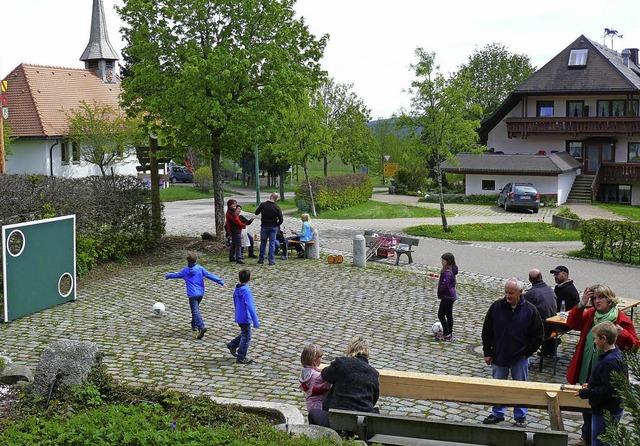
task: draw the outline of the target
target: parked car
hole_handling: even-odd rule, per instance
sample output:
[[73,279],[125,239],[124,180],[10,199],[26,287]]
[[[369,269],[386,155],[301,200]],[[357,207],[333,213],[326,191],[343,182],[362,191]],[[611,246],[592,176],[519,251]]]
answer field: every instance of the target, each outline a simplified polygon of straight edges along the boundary
[[171,183],[182,182],[194,183],[194,176],[192,172],[185,166],[172,166],[170,169],[170,174],[169,179]]
[[531,209],[534,213],[538,213],[540,204],[540,195],[534,185],[530,183],[507,183],[500,191],[498,197],[497,206],[501,207],[504,206],[505,211],[516,209]]

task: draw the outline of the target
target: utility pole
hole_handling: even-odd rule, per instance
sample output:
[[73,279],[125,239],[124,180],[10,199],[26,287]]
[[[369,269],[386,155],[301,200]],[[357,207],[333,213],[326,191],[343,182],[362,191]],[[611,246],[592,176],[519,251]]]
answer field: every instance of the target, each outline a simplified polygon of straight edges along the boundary
[[4,137],[4,114],[5,110],[8,106],[7,101],[7,97],[6,93],[7,89],[7,81],[2,79],[0,86],[0,174],[4,175],[6,172],[5,156]]

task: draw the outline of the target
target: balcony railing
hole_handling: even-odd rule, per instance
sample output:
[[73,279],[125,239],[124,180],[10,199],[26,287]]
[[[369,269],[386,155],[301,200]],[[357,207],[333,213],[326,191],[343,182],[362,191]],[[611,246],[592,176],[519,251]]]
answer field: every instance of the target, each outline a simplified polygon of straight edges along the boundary
[[601,182],[630,183],[635,183],[640,182],[640,164],[622,163],[613,163],[603,162],[600,167],[599,178],[597,179]]
[[640,117],[581,117],[577,118],[569,117],[553,117],[547,118],[536,117],[532,118],[506,118],[508,138],[521,138],[526,139],[529,134],[564,134],[571,135],[574,139],[579,135],[607,136],[622,135],[629,137],[640,137]]

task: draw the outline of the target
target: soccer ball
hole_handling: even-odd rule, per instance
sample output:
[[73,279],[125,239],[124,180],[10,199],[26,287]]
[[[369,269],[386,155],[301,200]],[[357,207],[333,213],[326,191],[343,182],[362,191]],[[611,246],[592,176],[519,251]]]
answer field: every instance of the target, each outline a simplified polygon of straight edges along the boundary
[[166,310],[165,305],[161,302],[156,302],[153,306],[152,308],[155,313],[159,315],[162,315],[165,311]]
[[439,322],[435,322],[432,326],[432,331],[434,334],[435,335],[443,331],[443,329],[442,324],[438,321]]

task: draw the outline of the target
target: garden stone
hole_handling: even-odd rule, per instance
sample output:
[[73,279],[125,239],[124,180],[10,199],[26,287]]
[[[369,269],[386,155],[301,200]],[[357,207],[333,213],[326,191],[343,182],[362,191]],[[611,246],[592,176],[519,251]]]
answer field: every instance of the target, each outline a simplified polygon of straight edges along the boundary
[[294,436],[300,436],[305,435],[312,440],[319,440],[325,438],[332,438],[341,442],[341,438],[335,430],[321,426],[302,424],[279,424],[274,427],[278,430],[283,430]]
[[37,367],[34,382],[34,392],[43,397],[48,396],[49,388],[54,379],[58,376],[57,387],[78,385],[86,380],[91,369],[99,364],[99,353],[97,344],[89,341],[80,341],[64,340],[51,343],[44,349]]
[[203,232],[201,236],[202,240],[207,241],[214,241],[215,239],[215,238],[212,234],[208,232]]
[[0,372],[0,383],[8,385],[13,385],[20,381],[29,382],[34,382],[34,377],[30,369],[26,366],[12,363],[8,363]]

